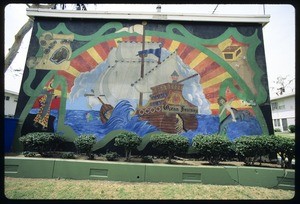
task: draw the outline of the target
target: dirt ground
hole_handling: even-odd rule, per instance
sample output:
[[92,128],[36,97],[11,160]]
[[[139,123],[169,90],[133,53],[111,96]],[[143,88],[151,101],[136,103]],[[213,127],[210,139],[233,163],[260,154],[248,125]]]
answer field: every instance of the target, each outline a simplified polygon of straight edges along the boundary
[[[208,166],[212,166],[206,161],[205,161],[193,158],[186,158],[176,157],[172,159],[172,163],[170,164],[167,163],[167,158],[162,158],[152,157],[154,165],[155,164],[178,165],[182,165],[201,166],[201,165]],[[125,162],[138,163],[142,163],[142,158],[138,156],[133,155],[130,160],[131,161],[126,161],[126,157],[118,157],[117,161],[110,161],[113,162]],[[216,166],[245,166],[245,162],[235,161],[222,161]],[[264,162],[260,164],[259,162],[255,162],[254,166],[260,167],[277,168],[281,168],[280,164],[274,163],[266,163]],[[108,161],[106,160],[105,156],[99,155],[101,156],[95,155],[93,161]],[[78,160],[88,160],[88,156],[75,154],[75,159]],[[24,157],[24,155],[20,154],[10,153],[5,155],[6,156]],[[38,153],[34,158],[42,158]],[[58,157],[52,157],[55,158],[60,158]]]

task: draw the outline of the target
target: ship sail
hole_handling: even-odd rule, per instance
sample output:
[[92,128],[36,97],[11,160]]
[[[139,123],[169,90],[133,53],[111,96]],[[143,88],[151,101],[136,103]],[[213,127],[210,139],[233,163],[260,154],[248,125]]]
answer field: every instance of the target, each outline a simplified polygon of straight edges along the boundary
[[[143,78],[139,78],[133,82],[132,81],[132,86],[137,90],[140,92],[147,93],[151,93],[151,87],[155,86],[159,84],[167,83],[172,81],[171,79],[171,75],[175,70],[178,74],[179,73],[181,72],[178,67],[176,60],[176,52],[173,52],[164,60],[159,64],[155,66],[151,67],[148,67],[145,71],[145,75]],[[182,80],[184,78],[180,74],[178,80]]]
[[[136,88],[131,85],[134,81],[140,77],[141,62],[141,58],[138,54],[142,47],[142,43],[136,42],[119,42],[118,48],[113,48],[110,52],[108,59],[109,66],[105,72],[100,76],[99,81],[99,86],[96,92],[103,94],[108,102],[114,106],[121,100],[126,99],[138,100],[140,92]],[[159,64],[157,56],[149,54],[144,57],[145,74]],[[145,49],[157,49],[160,45],[160,43],[149,42],[145,44]],[[146,95],[143,100],[147,100],[149,99]]]

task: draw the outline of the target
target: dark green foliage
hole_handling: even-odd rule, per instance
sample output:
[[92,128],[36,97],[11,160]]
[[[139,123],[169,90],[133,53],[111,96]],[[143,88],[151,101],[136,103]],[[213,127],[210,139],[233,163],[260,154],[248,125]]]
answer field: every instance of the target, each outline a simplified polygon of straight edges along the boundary
[[276,128],[275,127],[274,132],[281,132],[281,129],[280,128]]
[[25,157],[34,157],[37,155],[33,152],[27,151],[24,151],[23,154]]
[[75,156],[73,152],[64,152],[61,154],[61,158],[66,159],[75,159]]
[[94,135],[88,134],[85,134],[81,135],[77,138],[74,141],[74,143],[76,148],[79,153],[85,153],[88,157],[89,159],[93,159],[94,157],[94,155],[92,155],[92,148],[93,146],[96,142],[96,137]]
[[[280,136],[274,136],[274,138],[276,145],[276,151],[280,156],[282,158],[281,161],[281,166],[287,168],[291,168],[292,166],[292,159],[295,158],[295,140],[293,139],[287,138]],[[284,160],[288,159],[287,160],[287,161]]]
[[58,148],[64,141],[64,139],[60,136],[58,134],[46,132],[32,132],[34,133],[29,133],[24,136],[20,137],[19,140],[23,145],[24,146],[24,150],[28,151],[37,152],[42,156],[45,157],[51,156]]
[[186,153],[187,150],[189,146],[189,143],[187,138],[183,136],[177,134],[159,133],[160,134],[155,134],[151,136],[150,141],[152,143],[152,147],[157,149],[168,155],[168,163],[171,163],[171,159],[176,155],[174,154],[182,153]]
[[227,137],[219,135],[209,135],[205,136],[201,135],[198,135],[193,138],[193,142],[192,145],[199,153],[202,156],[207,160],[208,160],[210,164],[215,165],[219,164],[220,161],[225,159],[229,157],[231,153],[231,148],[232,144],[228,139]]
[[115,152],[109,152],[105,154],[106,159],[109,161],[117,161],[118,160],[118,156],[120,156]]
[[114,145],[119,147],[123,147],[125,151],[125,152],[126,161],[130,161],[131,151],[136,149],[141,143],[143,139],[136,134],[132,132],[125,132],[125,131],[120,133],[116,136]]
[[[255,161],[263,156],[269,155],[273,153],[277,153],[278,151],[278,143],[276,140],[277,136],[263,135],[261,136],[258,135],[254,136],[245,136],[238,138],[234,141],[234,146],[236,154],[244,161],[246,165],[253,165]],[[260,166],[261,164],[261,158],[260,160]]]
[[289,128],[288,126],[290,133],[295,133],[295,125],[289,125]]
[[260,155],[261,147],[260,140],[256,139],[259,137],[257,136],[243,136],[238,138],[234,141],[234,145],[235,151],[238,157],[242,159],[245,163],[247,165],[253,165],[255,161],[256,158]]
[[148,155],[149,156],[143,156],[141,160],[142,163],[153,163],[153,159],[152,156]]

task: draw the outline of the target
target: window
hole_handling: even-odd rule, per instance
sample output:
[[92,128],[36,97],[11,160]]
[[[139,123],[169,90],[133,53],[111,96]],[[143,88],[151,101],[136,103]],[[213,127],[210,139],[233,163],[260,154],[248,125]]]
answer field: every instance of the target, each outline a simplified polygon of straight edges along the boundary
[[275,125],[276,127],[280,127],[280,119],[275,119]]
[[10,100],[10,96],[6,96],[5,99],[5,100],[9,101],[7,100]]
[[285,109],[285,105],[280,105],[279,104],[278,109],[281,110]]
[[277,102],[273,102],[272,104],[271,102],[271,109],[274,110],[278,109],[278,103]]
[[273,121],[274,123],[275,128],[276,127],[280,127],[280,119],[274,119]]

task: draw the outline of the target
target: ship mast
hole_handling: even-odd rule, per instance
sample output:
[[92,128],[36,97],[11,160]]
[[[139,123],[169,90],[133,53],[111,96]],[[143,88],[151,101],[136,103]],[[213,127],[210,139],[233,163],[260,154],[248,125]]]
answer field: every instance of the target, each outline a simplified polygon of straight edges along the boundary
[[[142,22],[143,28],[142,44],[142,51],[146,50],[145,49],[145,25],[148,23],[145,21]],[[141,59],[141,72],[140,76],[142,80],[144,77],[144,54],[142,54]],[[140,92],[139,97],[139,106],[142,106],[143,98],[143,94],[144,93]]]

